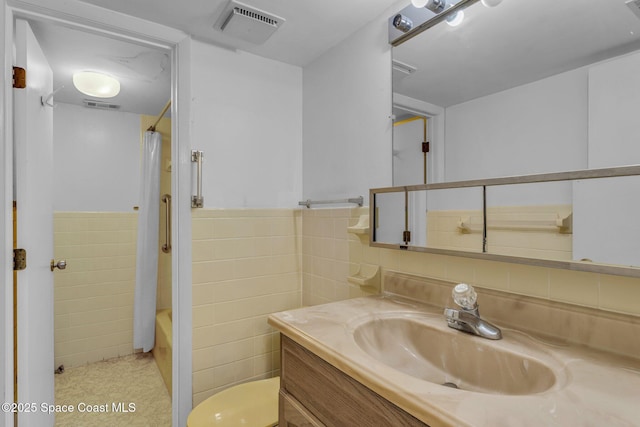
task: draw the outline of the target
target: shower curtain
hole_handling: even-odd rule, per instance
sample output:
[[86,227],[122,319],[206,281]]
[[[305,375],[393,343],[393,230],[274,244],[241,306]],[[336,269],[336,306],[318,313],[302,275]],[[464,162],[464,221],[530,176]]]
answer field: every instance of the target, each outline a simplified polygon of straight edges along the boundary
[[134,318],[133,339],[134,349],[141,349],[146,353],[154,347],[156,305],[159,229],[160,201],[160,171],[162,139],[160,133],[147,131],[144,136],[142,149],[141,174],[139,198],[136,276],[134,299]]

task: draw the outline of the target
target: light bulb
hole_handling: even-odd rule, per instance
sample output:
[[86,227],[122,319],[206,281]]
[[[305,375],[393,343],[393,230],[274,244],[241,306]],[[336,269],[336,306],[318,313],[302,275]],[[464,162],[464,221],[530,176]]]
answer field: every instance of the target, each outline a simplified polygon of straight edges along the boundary
[[103,73],[95,72],[85,71],[76,73],[73,76],[73,85],[81,92],[92,97],[105,98],[115,97],[120,91],[120,82],[114,78]]
[[412,5],[417,8],[421,8],[425,7],[428,2],[428,0],[411,0]]
[[481,3],[486,7],[490,7],[488,8],[494,7],[498,5],[503,1],[501,0],[481,0]]
[[413,28],[413,24],[411,20],[401,14],[398,14],[394,17],[393,22],[393,26],[399,30],[405,33],[409,31]]
[[451,27],[455,27],[459,25],[463,22],[464,18],[464,11],[460,10],[454,14],[449,16],[446,20],[447,24],[451,26]]

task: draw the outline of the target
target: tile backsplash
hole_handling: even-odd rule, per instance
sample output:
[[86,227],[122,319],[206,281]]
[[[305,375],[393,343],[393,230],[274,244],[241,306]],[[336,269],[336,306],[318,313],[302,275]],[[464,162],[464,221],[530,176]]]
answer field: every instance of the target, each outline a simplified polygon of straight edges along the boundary
[[[312,210],[303,213],[303,243],[303,267],[303,289],[305,305],[357,296],[359,291],[339,278],[336,273],[339,267],[341,276],[345,273],[344,262],[348,260],[351,274],[359,264],[380,265],[383,271],[389,270],[459,282],[466,282],[487,288],[506,291],[522,295],[531,296],[626,314],[640,315],[640,279],[636,278],[525,265],[435,254],[370,247],[367,241],[353,235],[341,234],[348,225],[356,225],[359,215],[369,213],[367,208],[334,209]],[[343,249],[341,243],[345,238],[349,242],[348,258],[342,258]],[[307,256],[304,249],[315,248],[313,253],[322,259],[314,263],[315,258]],[[326,291],[327,284],[332,284],[339,292]],[[308,218],[312,218],[312,225],[307,224]],[[331,245],[338,249],[332,252]]]

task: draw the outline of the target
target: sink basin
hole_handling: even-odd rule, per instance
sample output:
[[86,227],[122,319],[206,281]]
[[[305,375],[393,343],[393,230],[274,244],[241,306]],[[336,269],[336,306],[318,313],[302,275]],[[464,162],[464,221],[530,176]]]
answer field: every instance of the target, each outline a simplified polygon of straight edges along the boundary
[[399,316],[372,319],[356,325],[353,331],[353,337],[358,346],[370,356],[390,367],[416,378],[435,383],[474,392],[509,395],[525,395],[539,393],[549,389],[556,383],[556,376],[551,368],[536,358],[514,351],[506,341],[491,341],[448,328],[443,318],[416,318]]

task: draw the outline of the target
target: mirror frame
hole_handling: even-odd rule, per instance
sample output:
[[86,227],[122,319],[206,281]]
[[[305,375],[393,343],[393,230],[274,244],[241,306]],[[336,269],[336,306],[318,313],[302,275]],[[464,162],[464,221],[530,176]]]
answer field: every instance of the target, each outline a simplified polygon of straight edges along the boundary
[[[640,278],[640,267],[606,264],[584,261],[565,261],[494,254],[488,253],[483,247],[483,252],[472,252],[404,245],[375,242],[375,226],[378,222],[376,204],[376,195],[384,193],[443,189],[471,187],[482,187],[485,191],[487,187],[505,185],[578,180],[632,176],[640,176],[640,165],[595,169],[588,169],[564,172],[537,174],[462,181],[370,189],[369,199],[370,203],[370,224],[369,245],[373,247],[411,251],[469,258],[500,262],[523,264],[531,266],[545,267]],[[486,198],[483,202],[483,224],[484,241],[486,241]],[[405,212],[410,208],[404,204]]]

